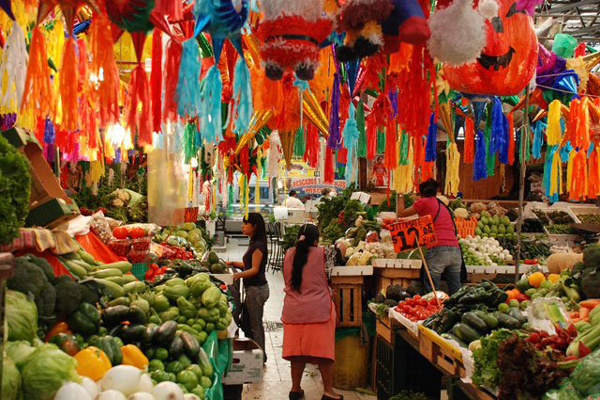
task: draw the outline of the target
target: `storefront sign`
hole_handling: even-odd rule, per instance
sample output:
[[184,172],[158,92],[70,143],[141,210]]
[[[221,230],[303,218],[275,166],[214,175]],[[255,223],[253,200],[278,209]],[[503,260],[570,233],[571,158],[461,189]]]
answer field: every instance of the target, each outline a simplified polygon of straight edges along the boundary
[[346,180],[336,180],[332,183],[325,183],[323,178],[319,177],[312,177],[310,178],[292,178],[291,180],[290,189],[293,189],[301,195],[320,195],[324,188],[329,188],[334,189],[338,192],[346,188]]
[[390,225],[390,229],[395,251],[399,253],[417,248],[418,245],[425,246],[437,244],[437,239],[433,225],[432,219],[430,215],[425,216],[417,219],[408,220],[404,220]]

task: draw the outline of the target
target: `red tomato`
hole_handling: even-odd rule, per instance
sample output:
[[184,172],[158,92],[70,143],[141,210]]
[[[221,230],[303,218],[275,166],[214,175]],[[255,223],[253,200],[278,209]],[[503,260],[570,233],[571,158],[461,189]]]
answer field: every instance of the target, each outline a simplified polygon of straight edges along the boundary
[[113,231],[113,236],[118,239],[126,239],[128,236],[128,232],[126,228],[122,227],[115,227]]
[[129,231],[129,236],[133,238],[140,238],[145,236],[145,232],[143,228],[139,227],[134,227],[136,228],[131,228]]

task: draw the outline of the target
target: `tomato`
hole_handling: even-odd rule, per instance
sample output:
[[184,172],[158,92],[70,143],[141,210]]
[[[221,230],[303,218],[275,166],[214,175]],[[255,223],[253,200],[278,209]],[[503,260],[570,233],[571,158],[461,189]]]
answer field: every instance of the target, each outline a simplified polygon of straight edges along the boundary
[[140,238],[145,236],[146,234],[143,228],[139,227],[135,227],[130,229],[129,230],[129,236],[133,238]]
[[128,235],[128,232],[126,228],[122,227],[115,227],[112,233],[114,237],[118,239],[127,239]]

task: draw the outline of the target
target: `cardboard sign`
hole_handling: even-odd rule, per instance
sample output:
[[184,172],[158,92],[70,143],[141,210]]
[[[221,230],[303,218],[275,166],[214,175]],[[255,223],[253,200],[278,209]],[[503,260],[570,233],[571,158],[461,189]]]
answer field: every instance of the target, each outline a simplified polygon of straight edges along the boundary
[[437,244],[437,239],[433,225],[432,219],[430,215],[426,215],[426,216],[416,219],[401,221],[390,225],[390,229],[395,251],[399,253],[417,248],[418,245],[425,246]]

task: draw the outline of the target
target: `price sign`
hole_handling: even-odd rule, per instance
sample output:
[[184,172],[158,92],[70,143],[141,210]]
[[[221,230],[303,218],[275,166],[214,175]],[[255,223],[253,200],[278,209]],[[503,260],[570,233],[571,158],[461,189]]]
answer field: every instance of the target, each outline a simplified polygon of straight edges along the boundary
[[434,228],[432,219],[430,215],[426,215],[426,216],[416,219],[397,222],[390,225],[390,229],[395,251],[399,253],[417,248],[419,245],[423,246],[434,245],[437,243],[437,239]]

